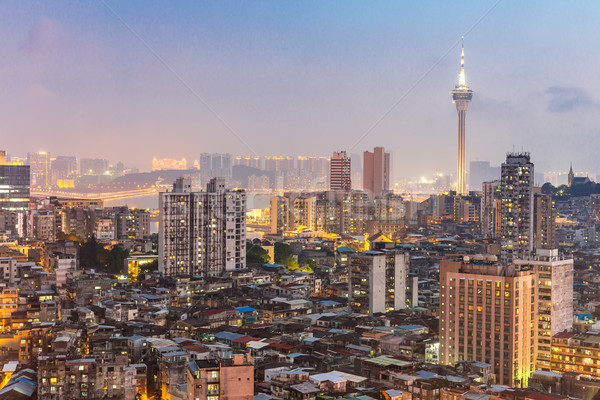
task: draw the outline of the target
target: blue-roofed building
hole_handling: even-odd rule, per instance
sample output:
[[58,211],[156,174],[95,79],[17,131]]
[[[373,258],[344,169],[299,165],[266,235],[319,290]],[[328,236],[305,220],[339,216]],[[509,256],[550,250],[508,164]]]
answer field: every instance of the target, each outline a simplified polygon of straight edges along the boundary
[[259,318],[259,314],[257,310],[252,307],[246,306],[242,307],[237,307],[236,309],[241,316],[243,325],[248,325],[253,324],[257,322]]
[[225,331],[220,331],[222,332],[215,333],[214,336],[217,339],[227,344],[231,344],[232,341],[241,337],[246,336],[241,334]]

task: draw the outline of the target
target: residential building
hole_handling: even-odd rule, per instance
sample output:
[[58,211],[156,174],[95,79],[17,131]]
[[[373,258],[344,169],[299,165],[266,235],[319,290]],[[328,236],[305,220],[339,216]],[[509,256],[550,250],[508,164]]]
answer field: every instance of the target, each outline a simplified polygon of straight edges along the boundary
[[556,246],[556,211],[554,208],[552,196],[539,193],[534,194],[534,216],[533,221],[534,231],[535,249],[554,249]]
[[524,152],[520,153],[507,153],[506,162],[501,165],[501,184],[500,188],[501,208],[501,259],[504,264],[509,264],[515,259],[524,259],[529,258],[533,250],[534,239],[533,232],[533,217],[534,195],[533,191],[534,179],[534,165],[530,160],[530,153]]
[[383,191],[389,190],[390,186],[390,175],[391,171],[390,164],[390,153],[386,153],[384,147],[375,147],[373,152],[365,151],[363,154],[363,190],[367,192],[370,198],[381,195]]
[[226,271],[246,268],[246,243],[245,239],[246,217],[246,193],[242,190],[226,190],[224,179],[220,178],[211,179],[205,192],[193,192],[190,179],[179,178],[174,184],[172,191],[159,193],[159,270],[166,275],[188,275],[217,276]]
[[560,257],[557,249],[537,249],[535,257],[525,260],[515,260],[515,264],[521,268],[532,267],[537,276],[537,340],[537,347],[536,370],[551,371],[551,347],[552,337],[560,332],[570,332],[573,327],[573,259]]
[[341,151],[339,152],[334,152],[330,160],[330,190],[351,190],[351,161],[345,151]]
[[383,249],[379,251],[364,251],[350,255],[348,279],[348,294],[350,307],[357,312],[372,314],[377,313],[384,313],[395,310],[400,310],[406,308],[406,295],[408,268],[408,254],[400,251]]
[[79,170],[81,175],[102,175],[106,173],[108,169],[109,165],[108,160],[104,159],[98,159],[82,158],[80,161],[80,166]]
[[189,362],[187,368],[187,400],[252,400],[254,396],[254,368],[249,354],[235,354],[229,359],[218,359],[196,360]]
[[482,235],[487,238],[499,238],[501,233],[501,200],[499,197],[500,180],[494,180],[496,181],[483,182],[482,187],[481,210],[481,216],[480,218]]
[[270,210],[271,220],[270,224],[271,228],[270,233],[274,235],[281,235],[284,231],[293,229],[293,221],[290,222],[290,199],[286,197],[282,196],[275,196],[270,199]]

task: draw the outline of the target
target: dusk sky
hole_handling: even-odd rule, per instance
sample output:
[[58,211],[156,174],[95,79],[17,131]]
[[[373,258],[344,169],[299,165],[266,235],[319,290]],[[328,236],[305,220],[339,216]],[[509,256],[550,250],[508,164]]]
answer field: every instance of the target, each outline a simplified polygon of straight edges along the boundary
[[[330,155],[335,149],[356,153],[381,145],[393,152],[395,177],[430,174],[437,170],[454,173],[456,166],[457,118],[451,95],[460,67],[460,39],[497,1],[460,2],[242,1],[106,1],[107,6],[101,1],[2,1],[0,33],[0,85],[2,148],[15,155],[26,155],[27,151],[47,150],[53,155],[106,158],[149,171],[152,157],[195,158],[202,152],[228,152],[238,155]],[[600,146],[600,28],[600,2],[527,1],[504,0],[498,4],[465,38],[467,83],[475,93],[467,115],[467,160],[489,160],[498,165],[511,149],[530,151],[537,170],[567,170],[572,160],[575,171],[598,171],[597,151]],[[452,50],[377,127],[358,144],[358,139],[454,45]],[[235,131],[235,135],[175,76],[174,71]],[[146,42],[150,49],[110,11],[109,7]]]

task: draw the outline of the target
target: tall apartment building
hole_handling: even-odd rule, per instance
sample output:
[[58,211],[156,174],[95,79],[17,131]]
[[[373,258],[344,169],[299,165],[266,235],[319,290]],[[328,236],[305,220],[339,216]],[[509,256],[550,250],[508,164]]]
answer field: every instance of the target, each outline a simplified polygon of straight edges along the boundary
[[534,165],[530,160],[530,153],[511,153],[507,154],[506,162],[501,165],[501,259],[504,264],[509,264],[515,259],[524,259],[529,258],[533,250],[534,239],[533,234],[533,203]]
[[246,268],[246,243],[245,238],[246,218],[246,193],[242,190],[226,190],[224,179],[220,178],[211,179],[205,192],[192,192],[190,179],[178,178],[174,184],[171,192],[163,192],[159,194],[159,270],[166,275],[187,275],[200,274],[204,276],[217,276],[226,271]]
[[60,179],[65,179],[74,175],[77,171],[77,158],[70,156],[58,156],[51,161],[51,179],[53,183]]
[[339,152],[334,152],[330,160],[330,190],[351,190],[351,161],[345,151],[341,151]]
[[21,212],[29,209],[30,191],[30,166],[26,165],[4,165],[0,164],[0,210],[15,211]]
[[270,199],[271,234],[281,234],[287,230],[292,230],[302,226],[314,231],[317,230],[316,217],[316,194],[306,194],[290,192],[286,192],[283,196],[275,196]]
[[254,367],[249,355],[241,354],[234,354],[233,358],[220,360],[213,359],[189,361],[187,368],[187,399],[200,400],[252,400],[254,396]]
[[556,210],[554,209],[552,196],[539,193],[534,194],[534,216],[533,220],[534,232],[535,249],[554,249],[556,246]]
[[310,157],[302,156],[297,156],[297,169],[303,171],[310,172],[321,175],[327,175],[327,168],[330,160],[326,157],[322,157],[308,156]]
[[265,171],[272,171],[279,172],[288,171],[294,169],[294,158],[290,156],[265,156]]
[[481,210],[481,216],[480,218],[482,235],[487,238],[498,238],[501,234],[501,201],[498,196],[499,192],[500,183],[499,179],[494,181],[483,182],[482,187]]
[[366,192],[354,190],[348,191],[327,191],[317,193],[315,204],[315,222],[317,230],[331,233],[342,234],[363,234],[366,230],[366,223],[369,214],[368,199]]
[[290,199],[284,196],[275,196],[270,199],[270,213],[271,221],[270,226],[271,228],[270,233],[274,235],[281,235],[284,231],[293,229],[293,225],[290,224]]
[[398,195],[388,192],[373,198],[373,219],[379,222],[399,222],[403,220],[406,214],[406,208],[404,200],[401,195]]
[[536,370],[551,371],[551,353],[552,337],[560,332],[571,331],[573,326],[573,259],[566,259],[559,256],[557,249],[537,249],[535,258],[525,260],[515,260],[515,264],[521,268],[531,268],[535,271],[537,278],[537,318],[537,345]]
[[96,159],[84,158],[80,160],[80,175],[102,175],[109,169],[109,164],[108,160],[104,159]]
[[368,194],[370,198],[381,195],[383,191],[389,190],[390,186],[390,175],[391,171],[390,166],[390,154],[385,152],[384,147],[375,147],[373,152],[365,151],[363,154],[363,188]]
[[46,187],[49,185],[50,161],[50,154],[46,152],[36,152],[34,153],[28,153],[28,164],[30,168],[31,178],[31,182],[32,186],[42,187]]
[[200,156],[200,172],[205,177],[210,177],[208,176],[217,177],[230,178],[231,176],[233,159],[231,154],[227,153],[202,153]]
[[497,383],[513,386],[526,386],[528,378],[535,369],[538,314],[537,309],[537,276],[534,268],[527,265],[520,266],[499,264],[495,256],[464,256],[456,255],[447,257],[440,263],[440,364],[452,365],[461,360],[485,362],[491,364]]
[[238,156],[232,161],[234,161],[234,165],[240,165],[254,168],[258,169],[262,169],[262,161],[261,157],[257,156]]
[[311,230],[316,231],[316,197],[313,195],[300,195],[293,200],[293,211],[294,225],[295,227],[304,226]]
[[368,314],[383,313],[406,308],[406,293],[408,269],[408,254],[397,250],[382,249],[378,251],[367,251],[351,254],[349,264],[349,304],[354,311]]
[[150,214],[147,210],[141,209],[131,209],[127,207],[119,207],[114,209],[114,217],[115,237],[118,239],[129,238],[142,239],[150,235]]

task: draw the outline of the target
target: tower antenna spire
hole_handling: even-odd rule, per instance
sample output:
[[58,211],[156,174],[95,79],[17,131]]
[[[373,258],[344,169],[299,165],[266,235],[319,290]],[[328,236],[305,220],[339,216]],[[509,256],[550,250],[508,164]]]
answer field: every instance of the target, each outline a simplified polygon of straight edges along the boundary
[[459,77],[459,86],[466,86],[466,82],[464,66],[464,35],[462,38],[461,57],[461,67]]

